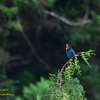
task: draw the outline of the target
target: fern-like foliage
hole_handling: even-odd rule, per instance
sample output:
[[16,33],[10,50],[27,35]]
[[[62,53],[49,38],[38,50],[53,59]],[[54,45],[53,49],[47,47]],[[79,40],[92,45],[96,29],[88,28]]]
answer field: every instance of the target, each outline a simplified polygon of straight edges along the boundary
[[85,62],[86,62],[89,67],[90,65],[88,61],[88,60],[91,56],[92,55],[96,55],[93,52],[93,50],[90,50],[86,52],[80,52],[75,55],[75,62],[74,62],[71,60],[65,63],[63,67],[62,67],[60,71],[58,69],[58,73],[57,75],[53,74],[50,74],[50,83],[49,81],[50,88],[48,89],[48,93],[50,94],[46,94],[39,97],[39,95],[37,99],[40,100],[46,100],[46,97],[50,98],[47,100],[86,100],[85,95],[84,97],[85,93],[85,92],[82,85],[81,85],[79,80],[77,79],[79,78],[73,78],[72,75],[74,75],[75,70],[77,70],[77,74],[81,74],[82,71],[80,69],[81,66],[77,63],[79,63],[78,56],[81,56]]

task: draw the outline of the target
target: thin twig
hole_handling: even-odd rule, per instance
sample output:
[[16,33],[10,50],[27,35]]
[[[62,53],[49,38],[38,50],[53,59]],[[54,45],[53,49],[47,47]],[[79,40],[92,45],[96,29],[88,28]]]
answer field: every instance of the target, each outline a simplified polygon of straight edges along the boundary
[[[64,92],[62,90],[62,73],[65,67],[69,62],[70,60],[66,62],[61,69],[60,74],[60,84],[59,82],[60,88],[60,92]],[[72,60],[73,58],[74,57],[82,53],[83,52],[78,52],[80,53],[74,54],[76,55],[71,58]]]
[[[80,93],[81,93],[78,87],[72,84],[66,84],[68,85],[64,85],[63,87],[67,86],[71,86],[75,87],[78,91]],[[82,94],[81,95],[85,98]],[[65,92],[65,91],[64,90],[64,92]]]
[[21,33],[24,38],[32,51],[37,59],[43,64],[44,64],[45,67],[50,71],[52,71],[49,65],[40,57],[36,51],[34,46],[32,44],[27,36],[24,31],[23,29],[21,32]]
[[8,59],[10,60],[14,60],[23,58],[23,56],[21,55],[14,55],[16,56],[12,56]]
[[83,19],[82,21],[78,22],[72,22],[67,19],[66,19],[63,17],[53,12],[46,10],[43,12],[45,13],[52,16],[57,18],[64,22],[65,23],[72,26],[78,26],[86,24],[91,22],[91,20],[88,20],[84,19],[86,20]]
[[60,74],[60,85],[59,83],[60,87],[60,92],[62,92],[62,80],[61,82],[62,78],[62,74],[63,70],[68,63],[70,61],[67,61],[63,66],[61,69]]
[[79,89],[77,89],[79,88],[72,84],[68,84],[61,87],[69,86],[73,86],[74,87],[79,91],[77,92],[81,93]]
[[[47,68],[51,73],[52,71],[51,67],[47,64],[47,62],[40,57],[36,51],[35,48],[25,33],[23,28],[23,24],[22,27],[22,28],[20,32],[25,40],[29,46],[31,50],[34,54],[37,59]],[[16,17],[18,18],[16,19],[20,22],[21,19],[19,15]]]
[[52,95],[60,97],[58,96],[60,95],[54,94],[45,94],[47,95],[43,95],[38,99],[40,99],[45,96],[51,96]]
[[83,19],[87,19],[89,15],[89,8],[87,8],[84,16]]

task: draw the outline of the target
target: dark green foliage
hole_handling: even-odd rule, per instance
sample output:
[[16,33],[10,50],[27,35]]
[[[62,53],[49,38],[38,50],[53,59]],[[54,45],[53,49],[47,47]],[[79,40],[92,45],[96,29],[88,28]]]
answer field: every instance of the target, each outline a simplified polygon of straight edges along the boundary
[[[50,80],[46,81],[46,80],[43,79],[45,78],[41,78],[41,82],[39,82],[35,85],[31,83],[29,86],[29,87],[24,86],[23,92],[23,96],[28,100],[34,100],[32,99],[37,100],[35,99],[40,100],[61,100],[59,99],[66,100],[86,100],[85,95],[84,97],[85,93],[85,90],[84,92],[83,87],[84,86],[80,85],[80,82],[78,78],[73,78],[72,75],[74,75],[75,70],[78,69],[77,74],[81,74],[80,66],[78,65],[78,61],[79,62],[77,58],[76,57],[75,63],[73,62],[69,62],[69,64],[65,69],[64,71],[65,64],[62,68],[60,72],[59,70],[57,75],[53,74],[50,74]],[[81,54],[83,55],[81,55],[85,62],[90,66],[88,62],[87,63],[87,58],[91,57],[91,55],[94,55],[93,50],[88,50],[90,51],[85,52],[81,52],[76,55],[76,56],[80,56],[78,55]],[[20,100],[22,98],[17,97],[16,100]],[[68,62],[66,63],[67,65],[68,63]],[[84,53],[84,55],[82,54]]]
[[[100,98],[99,96],[100,92],[99,82],[100,70],[100,61],[99,63],[100,57],[100,0],[45,0],[0,0],[0,65],[1,81],[0,85],[5,84],[4,88],[9,88],[15,95],[14,99],[18,96],[23,97],[23,86],[24,86],[28,87],[30,83],[36,84],[39,80],[41,76],[46,78],[47,80],[49,76],[48,73],[56,73],[57,70],[60,69],[63,64],[68,60],[65,53],[65,45],[66,43],[70,43],[73,47],[76,53],[84,50],[85,51],[92,49],[96,52],[96,57],[92,57],[89,62],[93,62],[91,66],[98,69],[93,70],[93,67],[92,68],[87,69],[86,65],[83,65],[82,70],[79,70],[78,68],[80,68],[81,64],[83,64],[80,59],[80,66],[74,65],[78,67],[77,68],[77,69],[78,73],[81,73],[81,71],[85,73],[83,76],[83,74],[78,78],[82,80],[81,84],[83,84],[83,88],[85,86],[86,93],[86,97],[90,100],[99,100]],[[90,20],[92,21],[90,23],[78,26],[73,26],[66,24],[59,19],[52,16],[44,13],[45,10],[48,10],[57,14],[63,17],[72,22],[79,22],[85,19]],[[22,32],[24,32],[31,43],[32,49],[30,49],[30,45],[27,41],[22,34]],[[83,52],[82,56],[86,63],[89,65],[87,61],[89,59],[84,59],[85,54],[85,52]],[[0,99],[6,99],[12,99],[9,97],[5,97]],[[74,72],[70,72],[71,75]],[[91,88],[87,87],[91,85]],[[65,95],[63,96],[67,95],[69,94],[63,94]],[[71,68],[73,69],[73,65]],[[94,74],[94,78],[92,78],[93,76]],[[78,62],[74,63],[77,64]]]
[[[78,76],[78,77],[83,85],[85,90],[86,90],[86,96],[88,99],[89,100],[96,100],[94,99],[99,100],[100,88],[100,84],[99,86],[100,82],[99,77],[100,77],[99,72],[100,69],[97,65],[91,64],[91,67],[87,67],[87,65],[83,63],[81,63],[81,68],[82,72],[81,76]],[[93,93],[93,95],[90,94]],[[88,76],[87,74],[88,72]]]

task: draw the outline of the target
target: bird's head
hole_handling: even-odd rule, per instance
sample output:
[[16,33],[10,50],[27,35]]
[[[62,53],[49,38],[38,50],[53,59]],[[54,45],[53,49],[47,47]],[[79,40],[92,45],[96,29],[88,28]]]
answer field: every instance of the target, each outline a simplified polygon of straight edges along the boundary
[[70,49],[71,48],[73,47],[69,44],[66,44],[66,50]]

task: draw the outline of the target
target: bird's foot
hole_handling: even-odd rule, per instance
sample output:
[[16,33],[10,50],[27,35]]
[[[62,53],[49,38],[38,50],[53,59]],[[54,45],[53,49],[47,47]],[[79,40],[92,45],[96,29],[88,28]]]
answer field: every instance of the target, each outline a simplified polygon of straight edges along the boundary
[[70,58],[73,59],[73,58],[74,57]]

